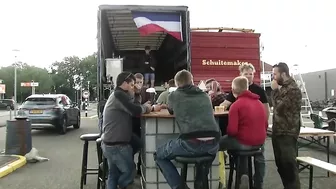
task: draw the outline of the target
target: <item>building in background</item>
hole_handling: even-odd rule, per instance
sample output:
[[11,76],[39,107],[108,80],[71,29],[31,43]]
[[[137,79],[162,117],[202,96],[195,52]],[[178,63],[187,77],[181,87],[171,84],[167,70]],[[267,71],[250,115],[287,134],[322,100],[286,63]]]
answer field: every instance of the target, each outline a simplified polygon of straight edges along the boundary
[[336,72],[336,67],[335,69],[331,69],[313,72],[306,73],[302,74],[302,76],[308,95],[308,96],[311,101],[315,101],[326,100],[335,98],[334,93],[336,89],[336,76],[335,78]]

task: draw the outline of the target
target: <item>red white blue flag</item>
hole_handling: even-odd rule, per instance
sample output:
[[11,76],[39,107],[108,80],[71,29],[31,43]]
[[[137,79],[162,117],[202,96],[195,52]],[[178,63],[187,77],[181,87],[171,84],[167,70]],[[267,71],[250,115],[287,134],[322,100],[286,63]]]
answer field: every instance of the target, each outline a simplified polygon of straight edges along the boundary
[[158,32],[165,32],[169,34],[177,39],[183,42],[182,35],[181,17],[179,13],[167,13],[145,12],[132,12],[133,18],[134,21],[141,35],[143,36]]

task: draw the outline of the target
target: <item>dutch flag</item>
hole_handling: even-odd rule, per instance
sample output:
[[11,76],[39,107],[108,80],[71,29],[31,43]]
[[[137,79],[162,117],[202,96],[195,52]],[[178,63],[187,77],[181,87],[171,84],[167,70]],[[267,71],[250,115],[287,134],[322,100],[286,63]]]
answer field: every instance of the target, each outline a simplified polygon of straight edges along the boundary
[[143,36],[158,32],[165,32],[169,34],[177,39],[183,42],[182,35],[181,17],[179,13],[167,13],[145,12],[136,12],[132,11],[133,19],[141,35]]

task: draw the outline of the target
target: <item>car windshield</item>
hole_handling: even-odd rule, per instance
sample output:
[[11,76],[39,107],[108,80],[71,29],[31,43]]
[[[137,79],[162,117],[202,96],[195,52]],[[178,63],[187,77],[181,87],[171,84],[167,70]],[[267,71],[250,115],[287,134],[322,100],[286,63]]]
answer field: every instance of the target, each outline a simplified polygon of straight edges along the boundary
[[22,104],[27,106],[32,105],[55,105],[56,101],[54,98],[39,98],[33,97],[35,98],[30,98],[26,99],[26,101]]

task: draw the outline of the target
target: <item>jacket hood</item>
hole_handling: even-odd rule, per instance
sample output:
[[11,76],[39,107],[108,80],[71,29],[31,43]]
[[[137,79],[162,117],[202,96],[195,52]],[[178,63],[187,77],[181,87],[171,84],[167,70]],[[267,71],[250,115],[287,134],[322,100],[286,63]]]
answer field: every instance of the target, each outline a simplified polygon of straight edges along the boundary
[[247,98],[254,99],[258,99],[261,97],[259,95],[255,94],[248,90],[247,90],[243,92],[237,97],[240,98]]
[[185,93],[189,94],[193,94],[204,93],[200,88],[194,85],[186,85],[182,87],[179,87],[175,90],[178,91],[183,91]]

